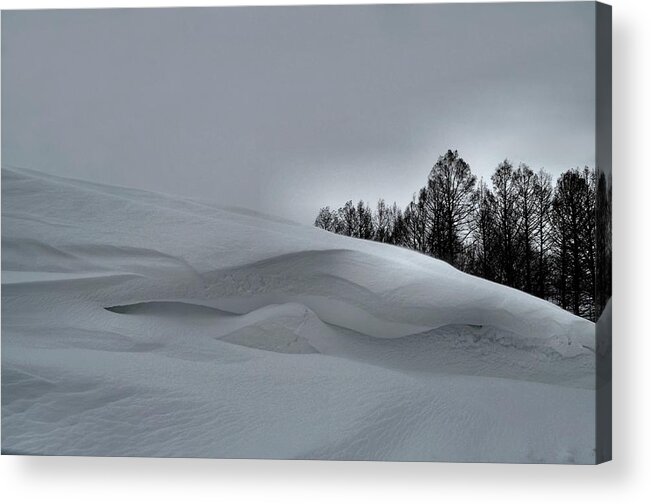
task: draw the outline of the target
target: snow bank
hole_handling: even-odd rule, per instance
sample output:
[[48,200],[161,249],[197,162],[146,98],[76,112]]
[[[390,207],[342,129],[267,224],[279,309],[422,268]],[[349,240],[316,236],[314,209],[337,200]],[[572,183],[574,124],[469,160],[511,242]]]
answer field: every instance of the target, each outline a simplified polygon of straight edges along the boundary
[[592,463],[594,458],[594,325],[535,297],[462,273],[440,261],[401,248],[354,239],[262,215],[156,194],[53,177],[30,171],[2,169],[3,398],[2,446],[5,452],[67,454],[435,460],[476,460]]

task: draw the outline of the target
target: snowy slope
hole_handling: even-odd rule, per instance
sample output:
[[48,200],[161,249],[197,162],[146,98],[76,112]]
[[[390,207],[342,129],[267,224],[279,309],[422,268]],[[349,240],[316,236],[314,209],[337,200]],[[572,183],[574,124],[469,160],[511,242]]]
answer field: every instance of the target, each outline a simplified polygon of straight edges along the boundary
[[156,194],[53,177],[25,170],[2,169],[2,450],[7,453],[484,461],[593,463],[594,455],[594,325],[537,298],[462,273],[440,261],[401,248],[349,238],[270,217]]

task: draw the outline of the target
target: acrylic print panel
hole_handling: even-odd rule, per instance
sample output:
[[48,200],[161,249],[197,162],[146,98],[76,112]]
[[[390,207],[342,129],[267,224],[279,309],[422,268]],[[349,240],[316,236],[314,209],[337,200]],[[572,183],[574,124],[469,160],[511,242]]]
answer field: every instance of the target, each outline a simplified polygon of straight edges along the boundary
[[3,454],[545,463],[591,464],[610,459],[610,8],[593,2],[433,5],[13,11],[2,12],[2,450]]

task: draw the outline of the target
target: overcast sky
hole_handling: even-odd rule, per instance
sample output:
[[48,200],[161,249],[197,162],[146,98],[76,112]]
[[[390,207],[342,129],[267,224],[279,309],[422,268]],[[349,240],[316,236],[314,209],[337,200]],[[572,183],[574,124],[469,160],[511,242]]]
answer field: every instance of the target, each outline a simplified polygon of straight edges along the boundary
[[594,108],[595,102],[594,3],[564,3],[323,7],[158,9],[152,10],[23,11],[2,13],[2,163],[55,174],[197,198],[228,206],[235,205],[311,223],[321,205],[339,206],[348,199],[386,200],[404,205],[424,182],[432,165],[448,148],[457,149],[477,175],[487,178],[504,157],[558,174],[567,168],[594,164]]

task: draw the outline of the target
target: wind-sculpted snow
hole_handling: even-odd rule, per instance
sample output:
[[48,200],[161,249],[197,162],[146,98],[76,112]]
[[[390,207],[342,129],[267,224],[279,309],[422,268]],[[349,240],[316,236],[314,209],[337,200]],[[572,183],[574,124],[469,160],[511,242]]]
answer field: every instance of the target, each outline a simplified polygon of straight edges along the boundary
[[593,463],[594,459],[594,325],[538,298],[458,272],[445,263],[402,248],[349,238],[259,214],[145,192],[52,177],[25,170],[2,170],[2,450],[7,453],[484,461]]

